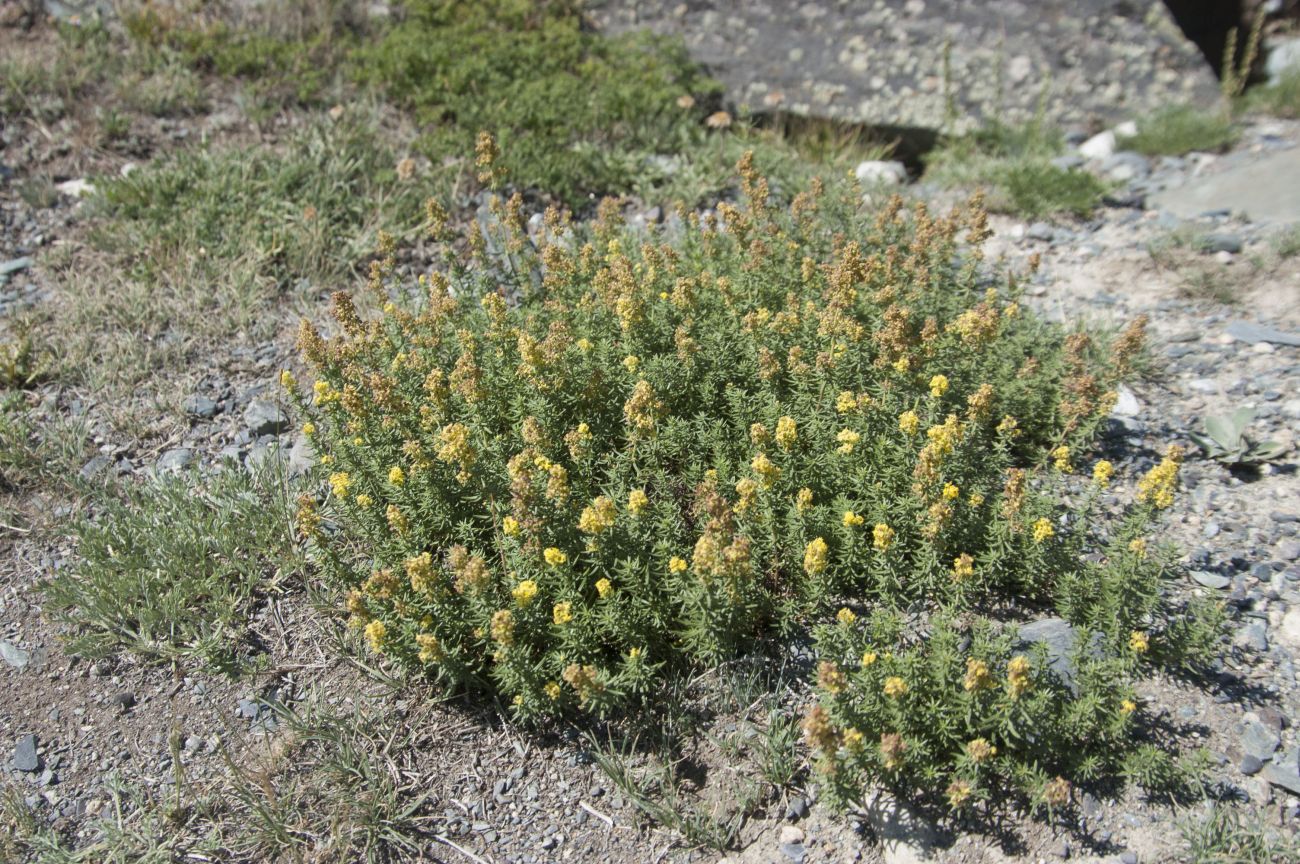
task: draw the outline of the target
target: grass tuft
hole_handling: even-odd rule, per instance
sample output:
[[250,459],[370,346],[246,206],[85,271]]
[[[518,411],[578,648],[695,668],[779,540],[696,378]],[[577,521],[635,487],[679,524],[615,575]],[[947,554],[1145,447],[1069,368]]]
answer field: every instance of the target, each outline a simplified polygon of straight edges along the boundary
[[1158,112],[1148,119],[1141,122],[1137,135],[1120,139],[1118,146],[1152,156],[1164,155],[1179,156],[1193,151],[1208,152],[1220,152],[1231,146],[1237,136],[1230,116],[1223,113],[1202,111],[1190,106],[1174,106]]
[[191,659],[232,671],[246,656],[251,612],[261,598],[281,589],[295,562],[284,495],[269,476],[254,477],[235,469],[223,469],[208,477],[178,476],[126,487],[119,498],[107,498],[95,514],[76,523],[71,530],[78,542],[78,563],[52,577],[43,587],[55,618],[70,625],[69,651],[92,658],[129,653],[147,661]]

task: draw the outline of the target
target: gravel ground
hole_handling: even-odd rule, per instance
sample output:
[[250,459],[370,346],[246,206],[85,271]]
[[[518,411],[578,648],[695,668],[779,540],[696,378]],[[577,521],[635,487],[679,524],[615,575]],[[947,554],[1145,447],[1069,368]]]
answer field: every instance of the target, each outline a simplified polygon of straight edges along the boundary
[[[136,789],[139,802],[209,801],[215,860],[248,860],[238,829],[240,794],[288,800],[304,836],[315,836],[313,795],[346,795],[311,771],[326,750],[348,740],[405,801],[419,803],[408,819],[419,831],[412,860],[519,862],[717,860],[722,856],[649,821],[595,763],[589,743],[571,734],[530,735],[503,722],[499,714],[447,702],[417,686],[398,689],[333,648],[337,635],[302,588],[264,602],[251,625],[267,659],[261,670],[237,682],[204,670],[139,665],[129,659],[89,662],[64,653],[58,628],[43,616],[37,582],[67,565],[73,552],[56,527],[85,503],[36,489],[26,491],[17,508],[55,531],[4,530],[0,545],[0,783],[14,790],[37,819],[83,841],[92,839],[122,800],[114,783]],[[1162,188],[1193,184],[1277,153],[1300,154],[1300,124],[1249,124],[1231,154],[1164,160],[1112,154],[1089,167],[1121,184],[1091,222],[1029,223],[997,217],[991,251],[1015,263],[1040,254],[1043,266],[1029,288],[1030,301],[1050,317],[1119,325],[1141,312],[1150,315],[1155,374],[1123,394],[1103,443],[1109,459],[1131,476],[1150,467],[1168,442],[1188,443],[1204,417],[1252,406],[1257,437],[1294,442],[1300,412],[1300,258],[1281,258],[1273,248],[1283,228],[1220,211],[1185,220],[1143,205]],[[1300,738],[1290,722],[1299,712],[1295,662],[1300,651],[1300,486],[1294,452],[1252,474],[1193,457],[1184,468],[1186,492],[1167,534],[1187,552],[1187,591],[1221,595],[1232,615],[1232,642],[1213,681],[1154,680],[1143,694],[1145,708],[1212,752],[1219,791],[1255,809],[1266,823],[1294,832],[1300,821]],[[817,805],[816,790],[801,773],[789,788],[769,795],[738,835],[736,862],[907,861],[929,848],[938,860],[972,862],[1049,860],[1164,861],[1177,853],[1179,809],[1132,792],[1117,800],[1081,799],[1078,823],[1059,833],[1038,821],[1014,820],[996,832],[949,834],[883,800],[848,819]],[[37,412],[48,419],[82,414],[99,451],[86,454],[82,474],[147,474],[233,458],[256,464],[279,452],[296,468],[307,454],[273,397],[276,371],[291,361],[292,317],[286,314],[282,336],[263,345],[231,345],[193,371],[180,417],[140,402],[150,436],[130,440],[117,432],[91,397],[47,384],[31,393]],[[4,126],[0,164],[0,313],[11,317],[48,296],[47,277],[35,260],[80,231],[78,199],[64,193],[34,194],[36,177],[58,183],[120,168],[123,158],[17,123]],[[708,711],[694,750],[679,754],[694,767],[691,802],[718,817],[744,767],[716,740],[763,725],[743,710]],[[134,161],[178,144],[177,126],[160,125],[145,131]],[[921,186],[907,191],[943,203],[946,193]],[[778,707],[793,713],[801,694],[790,689]],[[705,703],[717,693],[704,681],[698,694]]]

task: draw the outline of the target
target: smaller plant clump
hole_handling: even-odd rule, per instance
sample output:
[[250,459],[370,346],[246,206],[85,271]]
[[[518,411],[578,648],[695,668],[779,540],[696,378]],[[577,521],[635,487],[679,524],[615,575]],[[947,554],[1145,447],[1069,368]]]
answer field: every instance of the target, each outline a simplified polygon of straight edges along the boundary
[[1119,143],[1121,147],[1153,156],[1164,155],[1179,156],[1193,151],[1220,152],[1230,146],[1237,137],[1231,116],[1225,112],[1199,110],[1189,106],[1174,106],[1158,112],[1140,124],[1136,135],[1122,139]]
[[[583,228],[551,208],[530,235],[521,195],[491,200],[498,229],[474,229],[442,268],[421,276],[417,292],[394,283],[392,254],[375,263],[364,303],[336,294],[333,336],[304,322],[299,343],[316,379],[307,387],[284,375],[328,478],[328,495],[300,499],[298,527],[370,651],[455,687],[496,692],[529,722],[562,714],[633,710],[674,678],[818,624],[822,704],[808,721],[823,766],[846,795],[875,779],[925,790],[969,782],[972,797],[1035,785],[1024,778],[1049,770],[1082,780],[1112,773],[1135,746],[1133,679],[1153,664],[1193,662],[1214,638],[1212,613],[1172,606],[1162,591],[1169,557],[1147,543],[1153,519],[1174,501],[1180,450],[1144,477],[1131,514],[1109,525],[1097,504],[1115,469],[1101,460],[1077,493],[1072,475],[1143,348],[1143,320],[1108,342],[1043,322],[1019,304],[1018,279],[983,262],[986,216],[978,200],[941,218],[894,198],[880,213],[864,213],[859,186],[834,193],[819,183],[779,208],[748,155],[738,164],[744,203],[720,205],[715,218],[684,212],[679,234],[625,230],[612,200]],[[1040,651],[1016,647],[1013,623],[1035,613],[1060,615],[1085,646],[1071,682],[1055,681]],[[484,135],[477,159],[482,182],[496,183],[499,151]],[[440,206],[429,203],[431,235],[451,242]]]
[[1220,416],[1208,416],[1203,420],[1204,434],[1192,433],[1190,437],[1197,443],[1207,457],[1231,466],[1255,464],[1270,461],[1279,457],[1289,449],[1286,444],[1274,440],[1254,441],[1245,434],[1255,416],[1253,408],[1239,408],[1230,415]]

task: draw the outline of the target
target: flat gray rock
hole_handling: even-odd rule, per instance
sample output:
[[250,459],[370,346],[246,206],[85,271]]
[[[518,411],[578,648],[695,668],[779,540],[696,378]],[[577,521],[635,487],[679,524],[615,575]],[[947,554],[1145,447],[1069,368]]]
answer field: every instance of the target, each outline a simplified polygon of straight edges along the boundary
[[1033,119],[1040,103],[1049,122],[1085,126],[1098,118],[1108,122],[1133,118],[1170,104],[1219,105],[1219,85],[1208,63],[1160,3],[1117,3],[1112,0],[882,0],[875,2],[744,0],[609,0],[591,11],[597,24],[612,32],[643,28],[682,37],[691,55],[726,85],[730,99],[757,112],[777,110],[881,126],[939,130],[951,127],[950,116],[957,117],[958,132],[991,118],[1013,123]]
[[11,667],[20,670],[24,669],[30,662],[30,656],[28,652],[18,647],[7,641],[0,641],[0,658]]
[[1184,185],[1157,193],[1150,201],[1153,208],[1167,211],[1185,219],[1195,218],[1208,211],[1227,210],[1244,213],[1255,222],[1289,223],[1300,222],[1300,173],[1300,147],[1270,152],[1254,161],[1228,166],[1219,171],[1192,178]]
[[17,770],[27,772],[34,772],[38,770],[40,762],[37,747],[37,736],[33,734],[28,734],[18,739],[13,752],[13,767]]
[[1235,339],[1252,344],[1263,342],[1289,346],[1300,346],[1300,334],[1281,331],[1273,328],[1244,321],[1233,321],[1226,326],[1224,332]]
[[291,424],[284,411],[274,403],[263,399],[253,399],[248,405],[244,413],[244,422],[253,434],[257,436],[280,433],[287,430]]

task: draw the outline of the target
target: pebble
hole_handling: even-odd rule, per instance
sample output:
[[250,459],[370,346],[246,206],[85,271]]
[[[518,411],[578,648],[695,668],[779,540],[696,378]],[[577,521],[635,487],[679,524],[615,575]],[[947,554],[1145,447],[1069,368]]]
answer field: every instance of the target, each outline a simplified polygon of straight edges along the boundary
[[37,751],[38,741],[36,734],[28,734],[18,739],[13,752],[13,766],[16,770],[29,773],[37,771],[40,765],[40,759]]
[[30,653],[7,641],[0,640],[0,659],[3,659],[5,663],[14,668],[20,670],[26,668],[30,661]]
[[174,474],[182,472],[195,461],[195,454],[190,448],[175,448],[164,452],[155,463],[155,471],[160,474]]
[[288,417],[280,407],[269,401],[262,399],[253,399],[248,405],[244,413],[244,422],[253,435],[258,436],[276,434],[287,430],[290,425]]
[[185,400],[182,407],[187,415],[201,419],[210,419],[216,416],[220,410],[220,406],[215,400],[199,394],[193,394]]

